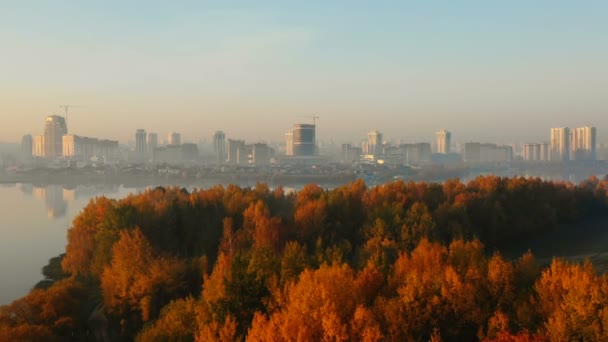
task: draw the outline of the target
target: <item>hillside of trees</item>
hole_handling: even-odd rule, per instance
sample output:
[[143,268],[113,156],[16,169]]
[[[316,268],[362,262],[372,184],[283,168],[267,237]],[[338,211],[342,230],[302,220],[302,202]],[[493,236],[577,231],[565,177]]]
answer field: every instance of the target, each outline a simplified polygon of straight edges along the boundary
[[509,260],[501,255],[502,248],[522,239],[547,235],[564,223],[572,226],[590,219],[608,218],[608,181],[592,178],[578,185],[533,179],[486,176],[464,184],[454,179],[441,184],[395,182],[369,188],[360,180],[328,191],[312,184],[295,193],[285,193],[281,187],[272,190],[262,183],[253,188],[219,186],[190,192],[177,188],[156,188],[115,201],[102,197],[92,200],[72,222],[65,254],[46,268],[47,282],[26,296],[0,308],[0,341],[131,341],[517,341],[608,341],[608,277],[595,271],[591,263],[573,264],[556,258],[548,267],[541,267],[531,252]]

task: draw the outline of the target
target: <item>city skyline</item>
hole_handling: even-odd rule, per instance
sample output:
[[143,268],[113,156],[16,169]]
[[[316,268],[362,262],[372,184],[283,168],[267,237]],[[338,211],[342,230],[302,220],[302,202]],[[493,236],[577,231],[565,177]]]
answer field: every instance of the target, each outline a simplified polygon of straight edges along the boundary
[[164,137],[167,131],[181,132],[184,140],[196,141],[222,128],[229,135],[255,141],[262,137],[271,141],[282,141],[285,127],[290,127],[299,115],[319,115],[317,140],[353,141],[375,126],[387,136],[415,141],[433,134],[439,127],[448,127],[464,140],[534,141],[550,127],[594,124],[601,133],[608,129],[608,107],[602,90],[606,88],[608,47],[602,43],[608,31],[608,4],[597,1],[574,3],[556,1],[493,3],[469,1],[445,4],[380,2],[344,5],[315,2],[277,6],[277,2],[216,4],[150,2],[146,7],[112,1],[75,6],[65,3],[40,3],[35,6],[21,2],[3,6],[0,23],[0,43],[4,62],[0,67],[0,112],[6,121],[0,128],[0,141],[18,142],[33,126],[47,115],[64,113],[59,106],[66,103],[82,105],[70,109],[70,128],[85,136],[110,137],[125,142],[131,139],[133,130],[141,126]]
[[[355,144],[360,143],[365,151],[368,145],[380,145],[374,140],[378,139],[384,144],[397,144],[417,142],[428,142],[432,144],[435,152],[444,154],[450,152],[451,148],[470,142],[480,142],[485,140],[473,138],[464,138],[452,140],[452,132],[445,129],[436,130],[433,138],[426,137],[416,140],[406,140],[395,137],[384,138],[384,133],[374,129],[354,139],[343,141],[335,141],[330,135],[329,142],[336,144]],[[574,153],[578,149],[589,150],[593,154],[592,148],[602,143],[597,138],[597,129],[594,124],[570,128],[566,127],[556,128],[551,126],[548,136],[538,137],[532,140],[511,141],[509,144],[525,145],[550,144],[554,139],[554,130],[567,130],[562,136],[567,146],[563,147],[570,153]],[[133,147],[137,153],[142,154],[149,152],[162,145],[181,145],[183,140],[180,132],[168,131],[166,140],[158,140],[158,132],[149,132],[139,127],[127,141],[120,141],[121,144]],[[317,125],[302,123],[294,123],[294,129],[286,131],[282,140],[269,140],[262,137],[252,140],[226,134],[221,130],[217,130],[209,137],[199,136],[198,141],[186,139],[182,143],[206,143],[212,146],[216,144],[217,133],[226,138],[246,140],[250,142],[293,145],[293,133],[301,127],[313,127],[312,141],[319,141],[326,144],[327,140],[314,138]],[[51,139],[47,132],[51,132],[48,124],[59,121],[67,135],[67,117],[56,115],[50,115],[46,117],[46,124],[42,135],[33,135],[29,133],[22,135],[20,141],[23,146],[25,139],[32,139],[33,152],[36,149],[35,137],[46,140]],[[500,137],[494,137],[484,142],[500,143]],[[44,151],[46,144],[42,141],[41,146]]]
[[[171,144],[171,136],[177,135],[179,142],[199,143],[203,142],[212,143],[214,133],[222,130],[226,132],[226,136],[251,141],[276,143],[285,141],[285,128],[279,128],[277,132],[273,131],[267,136],[257,133],[259,129],[250,127],[246,129],[231,130],[224,127],[206,129],[186,135],[182,134],[180,129],[162,128],[158,131],[146,129],[147,133],[153,135],[156,143]],[[595,127],[601,132],[602,130],[593,122],[572,119],[570,125],[551,125],[547,122],[537,133],[526,135],[515,135],[511,134],[495,135],[488,135],[482,134],[466,136],[459,130],[455,139],[450,139],[453,143],[462,144],[473,141],[491,141],[503,144],[510,144],[514,143],[525,144],[536,141],[549,142],[546,131],[551,127]],[[322,135],[316,140],[328,142],[340,143],[361,142],[367,140],[370,125],[361,130],[355,129],[342,138],[330,131],[321,123],[316,125],[317,132],[321,131]],[[438,124],[433,128],[417,131],[413,134],[400,134],[393,135],[383,134],[387,137],[386,141],[403,142],[425,141],[437,144],[438,127],[445,127],[446,125]],[[135,127],[123,128],[129,132],[125,135],[115,130],[109,131],[105,134],[95,135],[117,140],[122,144],[135,144],[136,140],[133,135]],[[17,139],[2,140],[0,135],[0,143],[19,143],[24,135],[44,135],[44,131],[36,125],[28,130],[17,133]],[[302,124],[310,124],[305,120],[298,120],[296,115],[288,126],[295,123]],[[597,144],[604,144],[608,142],[600,133],[597,137]],[[59,114],[41,115],[41,119],[52,117],[63,117]],[[394,127],[388,126],[380,128],[382,132],[393,131]],[[233,132],[243,132],[240,136]],[[165,138],[159,139],[158,133]],[[494,126],[484,126],[488,129]],[[450,133],[456,131],[450,128]],[[79,132],[85,131],[80,128]]]
[[[491,162],[512,161],[515,155],[525,161],[595,161],[597,149],[597,129],[593,125],[572,128],[566,127],[550,128],[549,142],[531,142],[512,144],[498,144],[494,142],[468,141],[464,143],[452,144],[452,132],[442,129],[436,132],[434,144],[422,141],[409,142],[385,140],[382,132],[374,129],[367,133],[367,139],[360,140],[360,147],[355,144],[345,143],[340,146],[341,159],[350,161],[358,148],[361,161],[370,158],[374,160],[380,156],[388,160],[405,156],[405,163],[423,161],[423,162],[457,160],[461,155],[464,162]],[[317,144],[316,135],[316,124],[294,124],[293,129],[286,132],[284,144],[257,142],[228,138],[223,131],[217,131],[213,134],[210,146],[217,165],[227,163],[241,165],[246,164],[265,165],[279,157],[287,157],[287,160],[294,160],[302,157],[311,160],[324,154],[320,153],[321,147],[328,147],[325,143]],[[67,133],[66,117],[53,115],[46,118],[44,135],[32,137],[29,133],[23,136],[21,142],[21,155],[27,160],[33,157],[41,157],[53,159],[65,158],[70,161],[88,162],[92,161],[113,162],[121,160],[118,141],[86,137]],[[140,128],[135,131],[135,146],[128,146],[132,154],[125,159],[140,162],[161,162],[200,161],[201,155],[197,144],[181,141],[181,134],[177,132],[168,133],[166,142],[160,146],[158,142],[158,134]],[[333,145],[334,149],[325,152],[335,156],[337,146]],[[437,156],[432,158],[433,150]],[[313,120],[319,119],[313,115]]]

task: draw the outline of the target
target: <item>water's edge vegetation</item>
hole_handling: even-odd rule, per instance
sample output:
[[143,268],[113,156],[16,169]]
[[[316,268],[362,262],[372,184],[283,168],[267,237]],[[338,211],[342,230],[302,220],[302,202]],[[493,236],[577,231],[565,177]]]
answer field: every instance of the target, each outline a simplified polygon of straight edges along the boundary
[[184,189],[160,187],[115,201],[101,196],[91,201],[72,222],[65,255],[53,260],[43,271],[47,279],[27,295],[0,309],[0,340],[197,341],[321,341],[487,340],[491,341],[608,340],[608,276],[598,273],[590,262],[575,263],[556,258],[545,266],[531,252],[506,257],[505,250],[527,239],[541,240],[567,228],[575,235],[578,223],[608,221],[608,180],[592,178],[578,185],[532,179],[485,176],[464,184],[457,180],[435,183],[395,182],[369,188],[360,180],[328,191],[312,184],[297,192],[286,194],[281,187],[272,190],[262,183],[253,188],[221,186],[189,192]]

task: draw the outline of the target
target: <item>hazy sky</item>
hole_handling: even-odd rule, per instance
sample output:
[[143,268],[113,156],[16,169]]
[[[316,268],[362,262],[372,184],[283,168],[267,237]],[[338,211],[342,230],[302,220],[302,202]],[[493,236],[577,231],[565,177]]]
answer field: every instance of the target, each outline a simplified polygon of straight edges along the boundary
[[45,116],[60,111],[58,104],[75,104],[87,106],[73,109],[69,117],[70,133],[128,141],[138,127],[157,132],[162,139],[170,131],[180,131],[187,142],[209,137],[217,128],[225,131],[228,137],[240,137],[249,140],[280,140],[294,122],[309,120],[296,116],[318,114],[318,139],[359,141],[369,129],[378,129],[389,139],[432,141],[434,132],[442,127],[453,131],[453,139],[501,142],[547,140],[550,126],[596,125],[600,139],[608,129],[608,1],[267,1],[0,1],[0,141],[18,141],[24,133],[42,134]]

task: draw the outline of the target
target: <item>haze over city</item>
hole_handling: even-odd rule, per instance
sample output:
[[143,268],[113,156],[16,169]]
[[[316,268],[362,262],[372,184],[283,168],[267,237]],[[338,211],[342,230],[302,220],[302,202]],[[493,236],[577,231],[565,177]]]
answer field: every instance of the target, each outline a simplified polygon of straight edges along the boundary
[[180,131],[187,142],[210,138],[214,131],[221,128],[229,136],[255,141],[283,141],[285,131],[305,116],[318,115],[317,139],[359,142],[371,128],[381,130],[386,138],[408,141],[431,141],[436,130],[449,127],[457,141],[529,142],[547,140],[550,127],[595,125],[599,143],[608,127],[608,108],[604,92],[608,88],[607,3],[600,1],[571,2],[555,1],[493,3],[477,1],[407,3],[397,2],[302,3],[285,5],[277,2],[216,4],[193,2],[152,2],[127,4],[116,1],[72,6],[67,2],[22,2],[3,4],[0,10],[0,112],[4,120],[0,128],[0,142],[18,142],[24,134],[41,134],[46,115],[63,114],[59,104],[77,104],[83,106],[70,111],[70,131],[87,136],[108,138],[126,142],[132,139],[136,127],[163,134],[170,131]]
[[608,1],[599,1],[259,1],[20,1],[0,5],[0,341],[481,341],[608,341],[608,73]]

